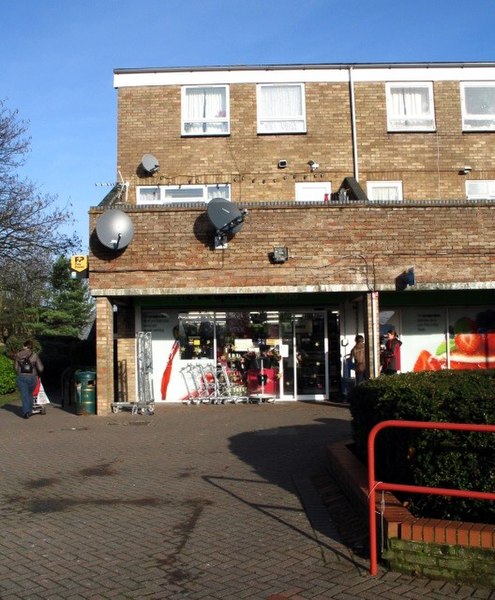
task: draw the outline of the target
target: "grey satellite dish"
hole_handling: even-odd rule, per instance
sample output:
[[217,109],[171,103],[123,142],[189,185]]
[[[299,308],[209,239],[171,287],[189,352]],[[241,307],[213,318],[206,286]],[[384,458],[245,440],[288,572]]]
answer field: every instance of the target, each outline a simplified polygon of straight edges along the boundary
[[157,159],[151,154],[145,154],[142,158],[141,164],[144,170],[149,174],[153,174],[159,170],[159,163]]
[[132,240],[134,231],[133,224],[129,216],[124,212],[118,209],[111,209],[106,211],[97,219],[96,226],[96,234],[99,240],[104,246],[113,250],[119,250],[127,247]]
[[247,209],[240,210],[235,204],[223,198],[218,197],[213,199],[208,203],[207,214],[210,221],[216,229],[214,244],[215,249],[225,249],[227,246],[227,236],[238,232],[242,227],[244,219]]
[[233,203],[223,198],[218,197],[212,199],[209,203],[207,209],[207,214],[209,219],[217,231],[234,234],[238,232],[242,228],[244,217],[247,212],[247,209],[242,211]]

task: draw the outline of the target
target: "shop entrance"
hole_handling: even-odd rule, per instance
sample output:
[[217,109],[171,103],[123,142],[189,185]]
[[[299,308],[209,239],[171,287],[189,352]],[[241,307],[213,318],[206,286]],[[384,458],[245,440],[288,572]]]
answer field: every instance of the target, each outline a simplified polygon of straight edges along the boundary
[[[220,311],[169,311],[165,313],[158,309],[145,309],[142,313],[143,327],[153,332],[155,365],[154,372],[162,374],[160,391],[158,377],[154,387],[163,400],[183,400],[190,392],[191,384],[184,376],[192,366],[223,369],[239,396],[272,398],[286,400],[326,400],[335,392],[335,373],[339,372],[338,320],[336,311],[303,309],[283,311],[261,309]],[[167,384],[166,395],[164,391],[164,379],[166,373]]]
[[328,398],[329,389],[328,366],[328,342],[326,334],[326,314],[323,310],[318,312],[286,312],[280,313],[280,326],[281,346],[284,350],[282,362],[280,393],[280,398],[315,399],[323,399]]

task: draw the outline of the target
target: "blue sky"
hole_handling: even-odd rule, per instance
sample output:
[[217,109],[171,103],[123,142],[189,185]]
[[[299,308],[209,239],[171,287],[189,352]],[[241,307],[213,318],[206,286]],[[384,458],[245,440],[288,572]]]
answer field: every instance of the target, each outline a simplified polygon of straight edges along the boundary
[[37,184],[41,192],[56,196],[58,205],[70,208],[76,220],[76,229],[83,241],[81,252],[87,252],[89,207],[97,205],[109,189],[94,184],[116,181],[116,91],[113,87],[113,69],[128,68],[255,64],[474,61],[495,61],[495,2],[490,0],[312,0],[21,0],[16,3],[3,0],[0,4],[0,95],[9,109],[18,109],[20,118],[28,122],[31,139],[31,152],[22,174]]

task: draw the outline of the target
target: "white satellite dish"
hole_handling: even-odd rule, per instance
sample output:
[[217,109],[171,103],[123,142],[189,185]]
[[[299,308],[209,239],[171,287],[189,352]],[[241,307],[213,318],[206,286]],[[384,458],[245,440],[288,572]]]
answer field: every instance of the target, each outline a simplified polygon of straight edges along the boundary
[[100,242],[106,247],[113,250],[118,250],[126,248],[132,240],[134,231],[133,224],[129,216],[124,212],[118,209],[109,209],[102,214],[97,220],[96,225],[96,234]]
[[142,158],[141,164],[144,170],[149,174],[153,174],[159,170],[159,163],[155,156],[151,154],[145,154]]

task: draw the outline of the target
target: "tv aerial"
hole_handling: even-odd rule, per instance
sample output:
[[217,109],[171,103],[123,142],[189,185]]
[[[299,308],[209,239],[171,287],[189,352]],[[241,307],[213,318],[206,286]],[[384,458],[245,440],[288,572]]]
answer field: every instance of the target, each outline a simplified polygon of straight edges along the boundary
[[220,197],[215,197],[209,203],[207,209],[207,216],[215,228],[215,234],[214,245],[215,249],[225,249],[227,246],[227,240],[228,236],[239,232],[242,228],[247,209],[240,209],[230,201]]
[[134,229],[133,224],[129,216],[124,212],[118,209],[109,209],[102,214],[97,220],[96,225],[96,234],[102,245],[114,251],[121,250],[127,247],[133,239]]

